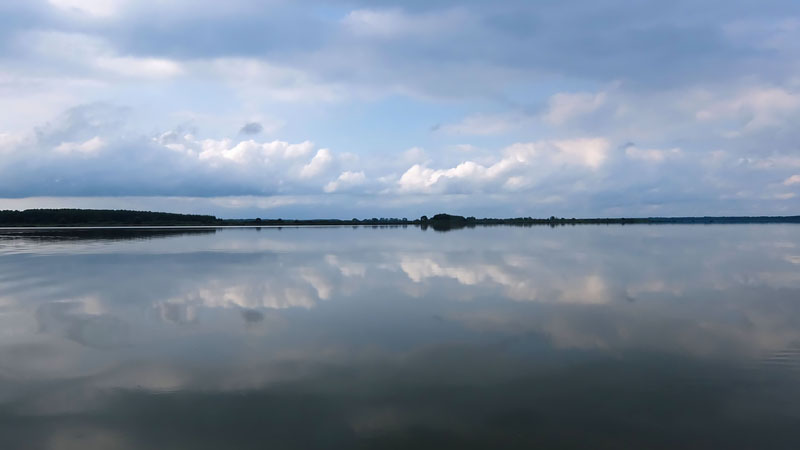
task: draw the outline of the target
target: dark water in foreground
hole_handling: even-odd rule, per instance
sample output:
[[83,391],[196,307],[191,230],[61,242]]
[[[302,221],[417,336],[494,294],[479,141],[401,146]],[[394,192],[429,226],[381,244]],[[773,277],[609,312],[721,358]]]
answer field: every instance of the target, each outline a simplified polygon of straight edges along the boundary
[[477,228],[442,233],[409,229],[334,228],[224,229],[201,232],[125,231],[0,231],[0,449],[471,448],[697,448],[800,449],[800,225],[679,226],[591,226],[555,228]]

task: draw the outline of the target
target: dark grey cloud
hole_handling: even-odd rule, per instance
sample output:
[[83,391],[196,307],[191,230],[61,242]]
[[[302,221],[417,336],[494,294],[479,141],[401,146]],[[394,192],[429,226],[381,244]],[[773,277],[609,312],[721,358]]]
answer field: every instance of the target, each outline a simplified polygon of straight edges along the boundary
[[260,311],[253,309],[243,309],[241,312],[242,317],[246,323],[251,324],[262,322],[264,319],[264,314]]
[[241,127],[239,134],[253,135],[261,133],[263,130],[263,125],[258,122],[250,122]]
[[[624,79],[645,86],[672,86],[749,75],[775,80],[793,71],[791,59],[775,57],[781,52],[731,40],[725,33],[725,25],[742,21],[762,20],[775,21],[800,14],[800,4],[788,0],[712,2],[681,1],[664,3],[612,0],[569,2],[526,2],[511,0],[498,5],[481,2],[351,2],[319,1],[301,6],[287,3],[236,2],[229,9],[208,1],[178,11],[145,2],[124,10],[125,14],[102,21],[60,19],[51,9],[17,3],[5,7],[6,34],[22,30],[45,29],[84,33],[106,39],[120,54],[142,57],[159,57],[184,61],[213,58],[261,58],[307,71],[320,79],[364,83],[378,87],[402,85],[430,94],[473,95],[502,90],[503,82],[517,82],[533,75],[551,75],[598,81]],[[393,36],[354,35],[343,20],[353,8],[363,8],[401,22],[379,23],[385,32],[395,26],[408,29]]]

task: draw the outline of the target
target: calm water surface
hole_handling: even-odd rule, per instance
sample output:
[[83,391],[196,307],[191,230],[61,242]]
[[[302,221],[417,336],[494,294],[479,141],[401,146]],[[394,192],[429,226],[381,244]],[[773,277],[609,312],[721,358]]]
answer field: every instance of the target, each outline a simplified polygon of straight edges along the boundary
[[667,226],[496,227],[440,232],[415,228],[277,228],[188,231],[123,230],[23,231],[0,230],[0,449],[471,448],[701,448],[800,449],[800,225]]

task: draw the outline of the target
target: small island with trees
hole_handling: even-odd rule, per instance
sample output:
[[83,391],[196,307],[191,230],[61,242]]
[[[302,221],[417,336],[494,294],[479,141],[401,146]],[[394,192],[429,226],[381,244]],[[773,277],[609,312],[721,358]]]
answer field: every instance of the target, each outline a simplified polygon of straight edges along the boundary
[[595,225],[664,224],[755,224],[778,223],[800,223],[800,215],[790,216],[711,216],[699,217],[591,218],[566,218],[552,216],[548,218],[519,217],[515,218],[479,218],[440,213],[429,217],[424,215],[417,219],[400,218],[336,219],[285,219],[279,218],[223,219],[210,215],[183,214],[160,212],[121,210],[78,209],[30,209],[21,211],[13,210],[0,210],[0,227],[116,227],[127,226],[170,227],[175,226],[194,227],[245,226],[335,226],[339,225],[358,226],[394,226],[411,225],[438,230],[445,230],[486,225],[538,226]]

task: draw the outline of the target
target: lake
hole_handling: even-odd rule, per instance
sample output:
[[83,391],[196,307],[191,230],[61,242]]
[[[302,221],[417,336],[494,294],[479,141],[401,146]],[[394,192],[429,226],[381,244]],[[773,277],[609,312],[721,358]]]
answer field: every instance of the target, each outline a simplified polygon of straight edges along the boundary
[[440,232],[412,227],[350,227],[182,229],[0,230],[0,448],[4,449],[497,448],[800,449],[800,225],[616,225],[549,227],[481,227]]

